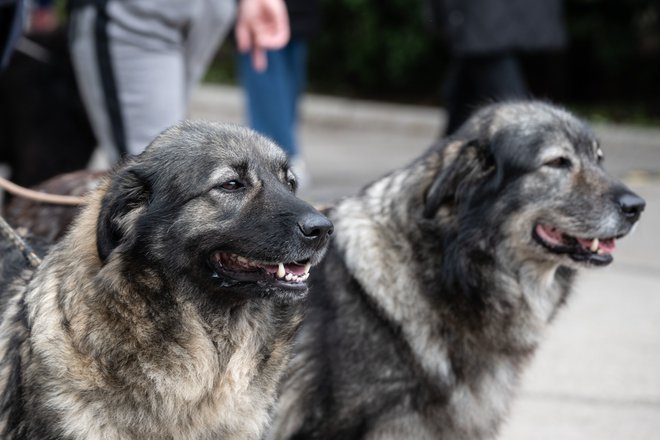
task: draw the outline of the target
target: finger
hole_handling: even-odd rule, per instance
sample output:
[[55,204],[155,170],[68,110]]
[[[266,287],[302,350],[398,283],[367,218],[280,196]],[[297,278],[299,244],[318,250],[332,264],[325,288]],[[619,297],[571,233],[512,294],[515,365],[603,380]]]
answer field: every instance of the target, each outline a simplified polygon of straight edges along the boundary
[[290,38],[289,28],[287,26],[282,28],[272,28],[267,31],[260,32],[257,36],[258,41],[256,44],[261,47],[273,50],[281,49],[287,44]]
[[267,68],[267,55],[265,50],[259,47],[255,47],[252,51],[252,64],[255,71],[260,72],[264,72]]
[[246,52],[250,50],[253,43],[252,39],[252,35],[249,28],[244,23],[240,22],[235,25],[235,36],[239,52]]

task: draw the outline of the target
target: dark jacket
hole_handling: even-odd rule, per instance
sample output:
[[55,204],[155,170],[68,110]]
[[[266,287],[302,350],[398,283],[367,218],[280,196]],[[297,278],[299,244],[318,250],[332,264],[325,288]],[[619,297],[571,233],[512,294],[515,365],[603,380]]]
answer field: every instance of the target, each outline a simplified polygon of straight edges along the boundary
[[319,30],[320,22],[319,0],[285,0],[288,11],[292,38],[308,38],[312,36]]
[[7,65],[14,47],[20,37],[23,30],[24,0],[0,0],[0,70]]
[[562,0],[430,0],[435,21],[447,38],[450,50],[457,55],[482,55],[500,51],[515,50],[525,51],[554,50],[560,49],[566,45],[566,32],[563,20],[563,11]]

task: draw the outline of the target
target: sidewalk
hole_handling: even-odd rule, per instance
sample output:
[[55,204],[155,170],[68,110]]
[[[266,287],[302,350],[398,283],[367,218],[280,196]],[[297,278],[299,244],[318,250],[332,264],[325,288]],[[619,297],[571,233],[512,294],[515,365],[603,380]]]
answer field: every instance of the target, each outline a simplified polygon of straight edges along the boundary
[[[614,262],[610,267],[583,271],[571,299],[549,330],[547,338],[524,377],[524,384],[500,439],[509,440],[660,440],[660,256],[660,232],[660,130],[598,124],[595,128],[601,139],[608,169],[624,180],[647,200],[647,208],[635,233],[618,244]],[[439,109],[375,103],[338,98],[311,96],[304,100],[301,139],[312,180],[301,196],[316,202],[327,202],[356,192],[360,187],[381,175],[412,160],[427,148],[439,131],[444,115]],[[191,117],[242,123],[242,104],[239,90],[230,87],[204,86],[194,95]]]
[[[301,142],[316,184],[310,190],[309,197],[331,198],[352,193],[371,180],[421,154],[437,136],[445,120],[444,112],[436,108],[371,102],[342,98],[313,95],[305,98],[302,103]],[[611,172],[633,184],[660,184],[660,128],[647,128],[595,124],[596,131],[602,141],[606,157],[606,166]],[[242,97],[239,89],[227,86],[206,85],[196,91],[193,97],[191,117],[195,118],[244,123]]]

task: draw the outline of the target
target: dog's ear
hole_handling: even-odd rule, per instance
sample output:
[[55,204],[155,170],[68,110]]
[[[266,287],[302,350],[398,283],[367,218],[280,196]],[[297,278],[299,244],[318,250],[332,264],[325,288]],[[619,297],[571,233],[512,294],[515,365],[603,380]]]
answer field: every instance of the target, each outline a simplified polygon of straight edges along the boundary
[[97,250],[101,261],[105,262],[111,253],[126,237],[136,218],[137,211],[148,204],[150,193],[148,186],[136,168],[128,167],[119,172],[114,176],[102,201],[97,223],[96,237],[97,241]]
[[455,156],[447,166],[443,166],[426,192],[423,216],[428,219],[433,218],[442,205],[457,200],[462,187],[466,180],[474,180],[486,172],[487,164],[491,162],[488,148],[475,140],[469,141],[455,141],[448,144],[446,148],[457,149]]

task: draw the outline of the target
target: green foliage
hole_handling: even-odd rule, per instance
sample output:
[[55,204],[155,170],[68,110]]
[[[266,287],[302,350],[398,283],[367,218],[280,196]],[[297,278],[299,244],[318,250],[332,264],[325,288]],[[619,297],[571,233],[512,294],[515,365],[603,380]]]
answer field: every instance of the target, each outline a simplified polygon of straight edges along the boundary
[[[448,60],[446,48],[424,13],[426,0],[322,0],[324,29],[313,41],[310,51],[310,86],[316,91],[382,99],[400,99],[413,102],[438,103],[440,85]],[[660,75],[660,0],[565,0],[565,6],[570,42],[565,58],[565,101],[611,109],[610,103],[616,102],[621,111],[616,114],[626,113],[625,107],[629,105],[632,113],[648,112],[656,116],[660,115],[660,92],[658,86]],[[541,71],[528,73],[539,77],[529,79],[531,83],[542,83],[547,72]]]
[[446,61],[443,49],[427,30],[421,1],[401,0],[322,0],[323,28],[312,43],[310,50],[310,82],[314,88],[336,92],[370,96],[386,97],[400,94],[409,95],[431,91],[435,89]]
[[[375,99],[392,100],[435,105],[439,103],[440,89],[448,61],[448,54],[444,43],[425,12],[426,0],[321,0],[323,26],[310,45],[309,87],[311,91]],[[570,41],[563,66],[553,70],[531,69],[527,73],[530,84],[544,83],[557,72],[566,79],[559,97],[540,89],[538,95],[553,98],[570,105],[598,109],[594,112],[615,120],[659,120],[660,112],[660,0],[565,0],[566,19]],[[225,44],[209,75],[209,79],[226,81],[234,78],[231,45]]]
[[660,3],[656,0],[568,0],[566,14],[571,42],[568,54],[568,68],[570,88],[567,98],[570,102],[593,108],[594,112],[609,120],[639,123],[652,123],[660,118],[660,90],[657,85],[660,74]]

